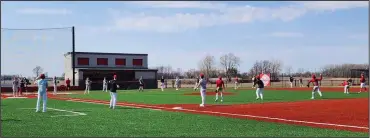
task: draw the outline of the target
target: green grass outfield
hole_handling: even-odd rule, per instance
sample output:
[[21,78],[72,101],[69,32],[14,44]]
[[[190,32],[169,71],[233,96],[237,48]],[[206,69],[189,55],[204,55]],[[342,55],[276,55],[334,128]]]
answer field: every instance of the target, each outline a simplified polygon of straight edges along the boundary
[[[6,137],[11,136],[47,136],[51,137],[56,136],[158,136],[188,136],[192,137],[203,136],[229,136],[233,137],[242,136],[275,136],[279,137],[286,136],[316,137],[323,136],[357,136],[368,137],[368,133],[355,132],[327,129],[315,128],[303,126],[263,122],[252,120],[202,115],[178,112],[160,111],[154,110],[123,107],[119,107],[115,110],[110,110],[107,105],[101,105],[48,99],[48,107],[56,110],[49,109],[47,113],[35,113],[33,108],[35,107],[36,99],[3,99],[1,103],[2,136]],[[183,95],[186,93],[191,93],[196,91],[189,89],[184,89],[177,91],[170,89],[166,89],[165,93],[158,90],[146,90],[143,92],[131,91],[119,91],[118,96],[118,101],[139,103],[156,104],[193,103],[200,103],[200,96]],[[311,92],[270,91],[266,90],[264,94],[265,99],[264,102],[282,102],[310,100]],[[255,100],[255,94],[253,90],[229,90],[236,95],[226,95],[224,104],[250,103],[259,102]],[[345,95],[341,92],[323,92],[325,98],[329,99],[354,98],[359,98],[368,97],[368,93],[354,94]],[[105,93],[100,91],[93,91],[88,95],[79,94],[77,95],[68,95],[72,97],[94,99],[109,100],[109,93]],[[207,103],[214,103],[214,96],[207,96]],[[79,112],[87,115],[82,115],[70,116],[77,114],[68,112],[69,111]]]

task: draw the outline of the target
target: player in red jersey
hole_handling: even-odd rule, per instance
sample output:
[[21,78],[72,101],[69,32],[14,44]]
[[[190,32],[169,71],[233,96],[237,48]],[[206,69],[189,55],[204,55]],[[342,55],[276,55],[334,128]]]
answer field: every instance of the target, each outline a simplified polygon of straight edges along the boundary
[[237,75],[235,78],[235,90],[238,89],[239,85],[239,81]]
[[314,99],[315,92],[317,92],[320,96],[321,98],[322,96],[322,94],[319,88],[319,81],[323,80],[322,79],[322,74],[320,74],[320,78],[318,80],[315,75],[314,73],[312,76],[312,79],[308,82],[307,87],[309,87],[309,85],[312,81],[314,87],[313,88],[312,95],[311,99]]
[[360,92],[357,93],[361,93],[363,91],[361,90],[367,91],[366,84],[365,85],[366,80],[364,74],[365,73],[361,73],[360,82]]
[[344,88],[344,92],[345,94],[349,94],[349,87],[350,89],[348,80],[345,80],[343,83]]
[[225,89],[224,80],[223,82],[221,75],[218,80],[216,82],[216,95],[215,102],[219,101],[218,100],[218,93],[220,93],[221,98],[221,102],[223,102],[223,93]]
[[68,77],[66,81],[65,80],[66,86],[66,90],[68,90],[69,92],[70,88],[70,79]]

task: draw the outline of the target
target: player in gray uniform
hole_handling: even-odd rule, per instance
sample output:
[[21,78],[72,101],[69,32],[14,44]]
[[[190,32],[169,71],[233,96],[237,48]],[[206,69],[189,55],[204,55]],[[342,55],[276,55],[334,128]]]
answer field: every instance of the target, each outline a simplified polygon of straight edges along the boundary
[[55,75],[53,78],[53,79],[54,92],[53,93],[55,96],[57,93],[57,84],[58,82]]
[[207,80],[205,79],[203,74],[200,74],[200,79],[197,85],[194,89],[195,91],[200,85],[200,91],[201,97],[202,103],[201,101],[200,107],[204,107],[205,105],[206,92],[207,84]]
[[176,86],[176,90],[179,90],[180,82],[180,81],[179,77],[176,77],[175,84]]
[[91,80],[90,82],[89,78],[86,78],[85,85],[85,90],[84,94],[87,94],[85,93],[89,94],[90,90]]
[[15,76],[13,79],[12,85],[13,93],[13,97],[16,97],[18,92],[19,82],[17,78]]
[[139,80],[139,92],[142,91],[143,91],[144,84],[142,76],[141,76]]
[[103,84],[103,92],[107,92],[108,84],[107,79],[106,81],[106,77],[104,77]]

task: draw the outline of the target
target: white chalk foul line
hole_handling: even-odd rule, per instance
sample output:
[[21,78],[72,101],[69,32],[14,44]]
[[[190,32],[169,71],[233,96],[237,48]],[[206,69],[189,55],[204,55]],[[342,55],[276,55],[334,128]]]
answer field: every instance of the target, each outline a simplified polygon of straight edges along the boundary
[[[276,120],[280,121],[297,123],[310,124],[326,126],[332,126],[348,128],[367,129],[368,131],[369,127],[365,127],[348,125],[337,124],[329,123],[314,122],[310,121],[295,120],[280,118],[269,117],[261,116],[250,115],[242,114],[237,114],[220,112],[208,111],[203,111],[187,109],[181,108],[183,109],[177,109],[180,110],[197,113],[207,113],[216,114],[233,116],[246,117],[261,119],[272,120]],[[120,106],[130,107],[137,108],[149,109],[153,110],[153,108],[155,109],[159,109],[174,110],[173,108],[169,108],[157,106],[144,105],[134,104],[126,104],[125,102],[125,105],[117,105]],[[86,103],[103,104],[108,105],[104,103],[90,102],[89,102],[82,100],[77,99],[75,100],[67,100],[70,101]]]
[[[66,110],[59,109],[53,108],[46,108],[49,110],[53,110],[57,111],[64,112],[72,113],[72,115],[60,115],[50,116],[52,117],[67,116],[82,116],[87,115],[87,114],[79,112],[77,112]],[[32,109],[37,110],[34,108],[18,108],[21,109]]]

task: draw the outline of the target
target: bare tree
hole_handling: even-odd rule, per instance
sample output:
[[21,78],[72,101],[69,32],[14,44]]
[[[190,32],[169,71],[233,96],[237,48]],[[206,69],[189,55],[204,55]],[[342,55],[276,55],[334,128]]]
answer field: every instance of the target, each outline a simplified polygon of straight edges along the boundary
[[205,74],[208,78],[212,70],[214,70],[215,60],[214,56],[207,55],[205,58],[200,61],[199,66],[200,70],[205,72]]
[[43,71],[43,68],[41,66],[37,66],[33,69],[33,73],[37,76],[36,77],[40,75]]
[[282,69],[283,64],[282,61],[274,59],[272,59],[271,62],[271,72],[270,76],[271,74],[271,79],[276,80],[276,77],[277,79]]
[[226,74],[225,74],[229,79],[230,75],[229,73],[228,73],[230,69],[234,68],[235,70],[239,66],[241,61],[240,62],[240,58],[236,56],[232,53],[227,53],[229,54],[226,54],[220,57],[220,63],[222,67],[225,71]]

